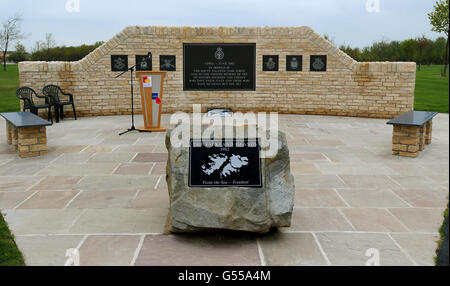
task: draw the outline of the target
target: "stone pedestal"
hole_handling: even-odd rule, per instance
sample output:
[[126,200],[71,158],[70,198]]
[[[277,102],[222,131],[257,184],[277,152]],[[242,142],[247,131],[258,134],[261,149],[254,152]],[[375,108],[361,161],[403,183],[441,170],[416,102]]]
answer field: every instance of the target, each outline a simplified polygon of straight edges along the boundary
[[15,151],[19,150],[18,149],[18,129],[15,127],[11,125],[10,130],[9,128],[10,136],[9,136],[11,139],[11,143]]
[[13,128],[14,128],[12,124],[11,125],[8,121],[4,121],[6,122],[6,132],[7,138],[7,142],[10,146],[12,143],[12,132]]
[[170,207],[167,228],[168,232],[183,232],[208,231],[221,229],[265,233],[273,227],[290,227],[294,201],[294,179],[290,171],[289,150],[284,132],[279,132],[278,143],[278,148],[275,155],[271,158],[261,158],[263,188],[241,187],[221,187],[217,188],[203,187],[189,187],[189,147],[173,147],[171,143],[172,129],[166,135],[166,146],[168,150],[167,175],[167,182],[170,198]]
[[419,151],[420,139],[420,126],[396,125],[394,125],[394,129],[392,143],[392,154],[397,155],[409,157],[417,157]]
[[17,146],[18,154],[21,158],[41,156],[47,154],[47,148],[46,144],[47,142],[46,133],[46,129],[45,125],[40,127],[35,127],[17,128],[18,137]]
[[431,144],[432,136],[432,120],[429,120],[425,125],[425,144]]
[[417,157],[420,151],[424,150],[426,145],[431,144],[432,130],[432,120],[430,120],[421,126],[409,125],[394,125],[394,129],[392,143],[392,155],[398,155],[408,157]]
[[425,124],[422,126],[420,126],[419,131],[420,132],[419,137],[419,151],[420,151],[424,150],[425,146]]

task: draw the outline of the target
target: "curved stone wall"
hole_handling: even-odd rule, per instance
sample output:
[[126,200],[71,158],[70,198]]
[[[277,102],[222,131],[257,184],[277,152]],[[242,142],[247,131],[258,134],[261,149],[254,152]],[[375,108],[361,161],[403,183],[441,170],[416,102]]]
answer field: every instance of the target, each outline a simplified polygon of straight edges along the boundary
[[[357,62],[308,27],[153,27],[128,27],[84,58],[76,62],[20,62],[19,69],[21,86],[29,86],[40,91],[47,84],[58,84],[64,89],[74,94],[77,110],[81,116],[130,114],[131,110],[129,98],[129,77],[115,78],[118,72],[111,72],[111,55],[123,54],[128,56],[130,65],[135,64],[134,55],[152,52],[154,70],[159,70],[159,55],[176,55],[176,72],[168,72],[165,84],[163,112],[192,111],[192,104],[202,104],[204,109],[212,107],[228,107],[236,111],[276,111],[280,113],[310,114],[390,118],[409,110],[413,109],[416,63],[378,62],[365,63]],[[183,91],[183,43],[248,43],[256,43],[256,91]],[[310,72],[309,55],[327,55],[327,72]],[[279,72],[262,72],[262,55],[279,55]],[[286,72],[286,55],[303,55],[303,72]],[[139,87],[135,80],[135,95],[136,105],[140,113]]]

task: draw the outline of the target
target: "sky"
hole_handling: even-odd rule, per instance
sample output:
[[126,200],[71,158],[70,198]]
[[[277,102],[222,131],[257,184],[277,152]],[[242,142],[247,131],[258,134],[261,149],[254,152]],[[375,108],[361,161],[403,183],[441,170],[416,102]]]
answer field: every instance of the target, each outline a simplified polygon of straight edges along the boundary
[[[22,15],[23,21],[21,26],[26,38],[20,41],[30,50],[38,40],[44,40],[46,33],[52,33],[57,45],[69,45],[92,44],[98,41],[106,41],[126,27],[132,25],[193,26],[309,26],[321,35],[328,34],[337,46],[343,44],[362,48],[380,40],[402,40],[423,35],[434,40],[440,35],[432,31],[426,14],[432,11],[435,0],[144,0],[6,0],[0,0],[0,22],[4,22],[8,16],[18,13]],[[79,3],[79,11],[75,2]]]

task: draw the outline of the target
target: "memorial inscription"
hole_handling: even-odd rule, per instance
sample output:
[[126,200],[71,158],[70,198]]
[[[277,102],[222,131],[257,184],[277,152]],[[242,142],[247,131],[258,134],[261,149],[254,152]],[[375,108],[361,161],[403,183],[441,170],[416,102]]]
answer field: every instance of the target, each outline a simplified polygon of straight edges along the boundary
[[262,187],[262,178],[259,141],[256,139],[251,140],[247,139],[232,139],[228,140],[223,139],[219,140],[191,140],[190,145],[189,168],[189,187],[237,187],[241,186],[250,187]]
[[255,90],[256,60],[256,44],[252,43],[219,43],[215,44],[205,43],[185,43],[183,46],[183,62],[184,66],[183,73],[184,90]]

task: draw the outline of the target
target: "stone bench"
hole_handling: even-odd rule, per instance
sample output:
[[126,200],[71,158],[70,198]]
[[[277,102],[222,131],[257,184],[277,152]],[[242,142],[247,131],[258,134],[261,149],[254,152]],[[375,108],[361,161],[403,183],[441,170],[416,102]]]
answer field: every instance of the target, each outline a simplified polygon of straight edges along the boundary
[[47,154],[47,149],[46,126],[52,125],[51,123],[29,112],[11,112],[9,113],[0,113],[0,114],[6,121],[7,142],[14,147],[18,154],[21,158],[41,156]]
[[417,111],[409,111],[387,122],[387,124],[393,125],[392,154],[407,157],[417,157],[420,151],[424,149],[426,145],[431,144],[432,134],[432,118],[438,114],[437,112]]

